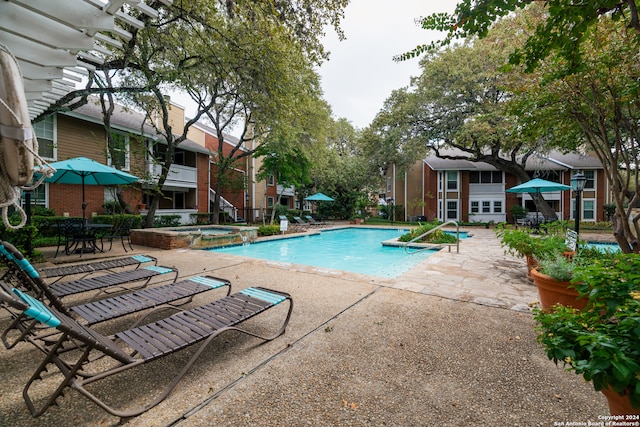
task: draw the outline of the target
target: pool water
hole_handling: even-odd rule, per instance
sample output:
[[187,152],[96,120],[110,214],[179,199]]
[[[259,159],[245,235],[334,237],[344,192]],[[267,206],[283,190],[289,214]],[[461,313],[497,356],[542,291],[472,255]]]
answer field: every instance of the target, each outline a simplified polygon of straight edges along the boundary
[[587,242],[587,246],[590,247],[595,248],[601,251],[602,252],[618,252],[620,251],[620,247],[617,243],[603,242]]
[[358,227],[323,231],[319,234],[300,237],[275,240],[228,247],[210,249],[211,251],[281,262],[307,265],[391,278],[397,277],[437,251],[438,250],[425,250],[408,254],[403,248],[383,246],[382,241],[398,237],[408,231],[404,229],[378,229]]

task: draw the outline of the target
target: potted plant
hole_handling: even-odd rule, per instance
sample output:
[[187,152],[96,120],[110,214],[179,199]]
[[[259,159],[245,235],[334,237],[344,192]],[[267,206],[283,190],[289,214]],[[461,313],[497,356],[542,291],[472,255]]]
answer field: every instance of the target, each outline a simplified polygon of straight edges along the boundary
[[500,225],[496,230],[496,234],[501,240],[501,246],[505,248],[505,252],[514,256],[522,257],[526,257],[529,273],[537,264],[537,260],[554,256],[556,254],[561,253],[566,249],[565,238],[553,228],[547,235],[532,235],[528,229],[516,228],[506,225]]
[[581,298],[571,282],[574,270],[578,262],[578,258],[573,259],[567,257],[559,253],[557,253],[552,256],[539,260],[536,267],[532,268],[530,274],[538,290],[541,305],[543,309],[549,309],[557,304],[573,307],[577,309],[582,309],[586,307],[586,298]]
[[575,287],[580,295],[588,300],[584,310],[558,305],[549,310],[538,308],[534,309],[538,340],[544,347],[548,357],[556,363],[560,363],[593,384],[595,390],[602,391],[609,403],[611,414],[640,414],[640,274],[640,257],[636,254],[620,254],[613,256],[597,259],[576,267],[573,273]]

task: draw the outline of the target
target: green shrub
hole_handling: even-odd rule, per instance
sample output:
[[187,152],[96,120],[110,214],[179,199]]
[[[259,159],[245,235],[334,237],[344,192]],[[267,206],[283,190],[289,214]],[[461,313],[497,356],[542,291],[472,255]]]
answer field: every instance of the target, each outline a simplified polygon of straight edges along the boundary
[[162,215],[158,216],[155,216],[153,226],[154,228],[171,227],[176,227],[180,226],[180,215]]
[[265,226],[260,226],[258,229],[258,236],[267,236],[276,235],[280,233],[280,229],[279,225],[263,225]]
[[[433,243],[437,244],[454,243],[456,242],[456,237],[448,233],[446,233],[442,230],[435,230],[422,238],[416,243]],[[409,233],[402,235],[398,240],[402,242],[408,242],[432,229],[433,229],[439,225],[438,223],[425,223],[419,227],[412,229]]]

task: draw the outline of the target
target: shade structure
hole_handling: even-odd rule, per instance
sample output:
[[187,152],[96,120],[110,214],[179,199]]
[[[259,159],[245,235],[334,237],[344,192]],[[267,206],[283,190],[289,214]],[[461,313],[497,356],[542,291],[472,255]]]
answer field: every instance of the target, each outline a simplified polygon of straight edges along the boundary
[[[124,185],[134,183],[140,179],[135,176],[85,157],[79,157],[70,159],[51,163],[49,165],[57,171],[52,176],[45,179],[45,182],[64,184],[78,184],[82,185],[82,202],[83,218],[85,218],[85,211],[86,207],[84,185]],[[37,169],[34,175],[39,176]]]
[[[536,178],[506,190],[506,192],[513,193],[532,193],[538,195],[544,192],[566,191],[572,188],[570,186],[538,178]],[[534,200],[536,208],[536,221],[538,217],[538,200],[537,196]]]
[[538,178],[536,178],[531,180],[506,190],[506,192],[515,193],[538,193],[549,192],[562,191],[571,189],[570,186],[550,181],[545,180]]
[[305,199],[305,200],[310,201],[334,201],[334,199],[320,192],[312,195],[306,198]]

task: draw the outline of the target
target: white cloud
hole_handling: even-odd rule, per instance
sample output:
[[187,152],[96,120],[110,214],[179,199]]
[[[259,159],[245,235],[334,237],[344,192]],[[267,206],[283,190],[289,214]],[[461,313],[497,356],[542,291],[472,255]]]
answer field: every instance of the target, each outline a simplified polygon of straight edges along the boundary
[[452,12],[457,2],[453,0],[444,0],[436,2],[426,2],[422,0],[352,0],[345,12],[345,19],[341,25],[348,40],[340,42],[332,29],[328,29],[324,44],[327,50],[331,52],[330,57],[318,70],[322,78],[324,97],[332,107],[335,118],[345,117],[357,128],[366,128],[381,109],[385,99],[389,97],[392,91],[408,85],[411,77],[420,74],[418,58],[402,62],[393,62],[393,56],[410,50],[419,45],[441,37],[438,33],[422,29],[415,23],[415,19],[436,12]]

